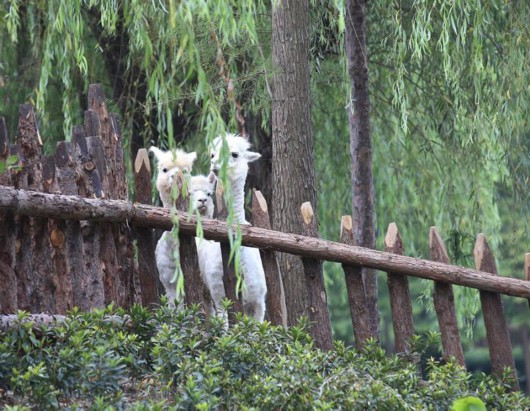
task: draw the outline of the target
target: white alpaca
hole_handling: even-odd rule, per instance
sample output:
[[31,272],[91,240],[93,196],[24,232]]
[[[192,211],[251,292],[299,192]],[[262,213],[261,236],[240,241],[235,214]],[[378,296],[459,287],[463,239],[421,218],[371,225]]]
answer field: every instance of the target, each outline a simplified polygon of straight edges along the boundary
[[[178,189],[177,182],[177,177],[179,173],[190,174],[194,162],[197,156],[195,152],[187,153],[179,149],[167,151],[163,151],[153,146],[148,150],[153,152],[157,160],[158,173],[156,184],[159,194],[165,208],[170,208],[175,204],[172,200],[176,194]],[[157,243],[155,251],[156,262],[159,274],[159,278],[164,286],[170,304],[173,304],[176,297],[176,282],[172,280],[175,275],[175,271],[177,267],[174,253],[178,251],[178,240],[173,232],[165,231]]]
[[[232,190],[235,217],[240,224],[250,224],[245,220],[244,203],[245,196],[244,189],[245,182],[248,172],[248,163],[259,159],[261,154],[249,151],[250,143],[242,137],[228,133],[224,138],[220,136],[214,139],[211,148],[211,171],[218,176],[223,166],[223,161],[229,161],[226,165],[227,173]],[[240,271],[244,277],[243,300],[243,310],[248,315],[253,315],[255,319],[262,322],[265,314],[265,298],[267,290],[265,276],[259,249],[242,246],[240,252]],[[221,155],[224,140],[228,150],[228,159],[223,159]],[[224,295],[224,287],[222,290]]]
[[[225,296],[223,280],[223,274],[222,257],[220,243],[210,240],[196,238],[196,243],[200,270],[203,281],[208,288],[213,304],[212,309],[212,313],[221,317],[228,327],[228,317],[226,312],[222,307],[222,300]],[[190,191],[191,205],[194,210],[198,210],[202,217],[209,218],[213,218],[214,210],[214,203],[213,198],[216,178],[214,174],[210,173],[208,177],[200,175],[191,177],[190,182]]]

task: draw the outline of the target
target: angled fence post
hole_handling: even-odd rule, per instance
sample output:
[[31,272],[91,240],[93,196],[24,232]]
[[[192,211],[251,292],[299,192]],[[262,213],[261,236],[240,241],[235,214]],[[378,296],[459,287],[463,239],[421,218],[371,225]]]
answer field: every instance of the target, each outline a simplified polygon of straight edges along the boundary
[[[501,375],[506,367],[510,367],[512,371],[514,379],[512,387],[514,391],[519,389],[508,326],[505,318],[503,306],[500,293],[480,290],[481,305],[485,323],[492,370],[494,374]],[[474,249],[474,257],[476,269],[493,275],[497,275],[497,268],[493,254],[485,237],[483,234],[478,234]]]
[[[402,352],[406,353],[410,352],[410,345],[414,334],[413,317],[410,293],[409,288],[408,277],[404,275],[388,272],[387,282],[389,290],[393,325],[395,340],[395,349],[398,353]],[[387,252],[399,255],[403,255],[403,246],[396,223],[391,223],[388,228],[385,238],[385,248]]]
[[[358,350],[362,349],[366,341],[373,336],[370,330],[370,323],[362,272],[362,267],[353,265],[341,264],[344,272],[348,295],[348,301],[355,339],[355,345]],[[351,215],[342,216],[340,239],[342,243],[349,245],[354,245],[352,226],[352,219]]]
[[[15,272],[17,226],[15,223],[15,216],[11,213],[0,215],[0,224],[3,228],[0,231],[0,285],[0,313],[5,314],[13,313],[18,309],[17,286],[17,278]],[[12,186],[12,181],[7,161],[10,156],[10,147],[8,134],[6,124],[4,118],[0,116],[0,162],[4,163],[5,168],[3,172],[0,171],[0,186]]]
[[[274,251],[266,250],[260,250],[261,256],[266,278],[267,288],[266,305],[269,318],[272,324],[287,327],[287,312],[282,279],[278,262]],[[252,201],[252,220],[253,226],[267,229],[271,229],[267,203],[261,191],[254,189]]]
[[[332,332],[327,303],[327,297],[322,270],[322,260],[303,257],[302,262],[304,269],[306,282],[310,305],[309,309],[310,331],[318,347],[323,350],[331,350],[333,346]],[[306,202],[301,205],[301,213],[303,225],[303,234],[309,237],[318,237],[317,222],[310,202]]]
[[[434,291],[433,300],[438,319],[442,342],[443,353],[443,357],[446,361],[451,357],[455,358],[459,364],[465,367],[465,360],[461,343],[455,306],[453,289],[451,284],[434,281]],[[429,243],[431,260],[444,263],[449,264],[449,258],[444,243],[435,227],[430,228]]]

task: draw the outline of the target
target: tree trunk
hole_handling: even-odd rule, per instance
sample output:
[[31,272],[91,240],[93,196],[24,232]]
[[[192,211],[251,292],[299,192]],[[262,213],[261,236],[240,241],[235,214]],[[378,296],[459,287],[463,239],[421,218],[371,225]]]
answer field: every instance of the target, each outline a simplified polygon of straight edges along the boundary
[[[272,173],[274,183],[272,197],[272,225],[275,230],[293,233],[303,233],[303,226],[299,210],[302,203],[309,201],[313,209],[317,211],[311,118],[310,75],[310,31],[309,1],[285,0],[273,7],[272,20],[272,57],[275,70],[273,81],[272,115],[273,155]],[[277,254],[282,273],[286,299],[289,325],[295,324],[302,314],[310,318],[310,304],[302,261],[298,256]]]
[[[370,113],[368,67],[366,46],[365,15],[366,0],[346,0],[346,23],[345,44],[350,80],[351,93],[349,111],[352,191],[353,219],[353,234],[356,245],[375,249],[374,210],[374,195],[372,169],[372,155],[370,125]],[[366,268],[363,272],[372,335],[379,336],[378,292],[376,271]]]

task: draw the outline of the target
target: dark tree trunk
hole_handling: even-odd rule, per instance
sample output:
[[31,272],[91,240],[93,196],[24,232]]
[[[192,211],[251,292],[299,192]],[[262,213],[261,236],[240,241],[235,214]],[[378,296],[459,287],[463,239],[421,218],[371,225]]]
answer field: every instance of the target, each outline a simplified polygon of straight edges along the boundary
[[[272,190],[272,225],[275,230],[293,233],[302,233],[303,226],[299,209],[302,203],[309,201],[317,211],[311,118],[310,75],[310,26],[309,1],[285,0],[273,7],[272,20],[272,56],[275,72],[273,79],[272,118],[273,152],[272,173],[274,184]],[[310,304],[302,262],[300,257],[278,253],[278,258],[283,278],[287,307],[289,325],[295,324],[302,314],[310,318]]]
[[[375,249],[374,210],[374,196],[372,166],[372,155],[370,125],[370,113],[368,67],[366,46],[365,15],[366,0],[346,0],[346,31],[345,44],[351,88],[351,98],[349,108],[352,191],[353,219],[353,234],[356,245]],[[378,292],[376,271],[370,269],[363,269],[363,275],[372,335],[379,336]]]

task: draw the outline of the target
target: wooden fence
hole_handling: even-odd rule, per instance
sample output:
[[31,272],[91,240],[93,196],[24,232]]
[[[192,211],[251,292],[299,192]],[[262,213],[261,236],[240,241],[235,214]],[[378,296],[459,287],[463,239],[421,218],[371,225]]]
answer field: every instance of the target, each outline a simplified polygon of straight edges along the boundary
[[[108,113],[101,85],[90,85],[83,126],[74,126],[72,142],[59,142],[53,156],[41,156],[41,141],[33,108],[27,104],[20,107],[17,135],[13,142],[9,141],[4,120],[0,118],[0,162],[15,153],[19,159],[18,165],[0,174],[0,314],[10,314],[22,309],[32,313],[63,314],[75,306],[85,311],[112,303],[126,308],[136,303],[148,305],[159,303],[160,289],[154,255],[155,241],[153,229],[171,230],[175,216],[179,221],[179,235],[187,303],[202,303],[206,297],[200,278],[194,241],[197,221],[182,210],[171,216],[169,210],[149,205],[151,198],[151,170],[146,150],[140,150],[135,163],[135,203],[129,202],[124,161],[122,137],[117,115]],[[501,300],[501,293],[530,299],[530,282],[512,278],[498,276],[494,258],[484,236],[478,236],[474,252],[476,270],[451,265],[442,240],[435,228],[430,228],[430,261],[403,256],[403,249],[397,226],[391,223],[385,238],[386,252],[353,246],[351,216],[342,217],[340,244],[315,237],[313,213],[308,203],[301,206],[301,220],[305,225],[305,236],[271,231],[266,202],[259,192],[253,192],[253,226],[241,226],[243,244],[261,249],[268,285],[267,308],[269,319],[276,324],[286,324],[285,298],[275,252],[288,252],[302,257],[310,295],[310,320],[314,322],[311,331],[317,344],[324,349],[331,349],[331,325],[326,305],[327,296],[318,266],[322,260],[341,262],[345,274],[350,310],[357,348],[373,335],[370,329],[361,274],[362,266],[387,271],[394,330],[396,352],[408,352],[414,331],[412,308],[407,275],[434,280],[434,304],[439,322],[444,358],[453,357],[465,367],[465,362],[456,315],[452,284],[479,289],[493,373],[500,374],[505,367],[515,368],[509,333]],[[228,244],[229,228],[224,221],[203,219],[201,223],[205,238]],[[226,291],[236,310],[241,309],[234,291],[234,270],[227,260],[227,245],[223,245]],[[526,255],[525,273],[528,281],[530,273],[530,255]],[[185,211],[186,200],[176,206]]]

